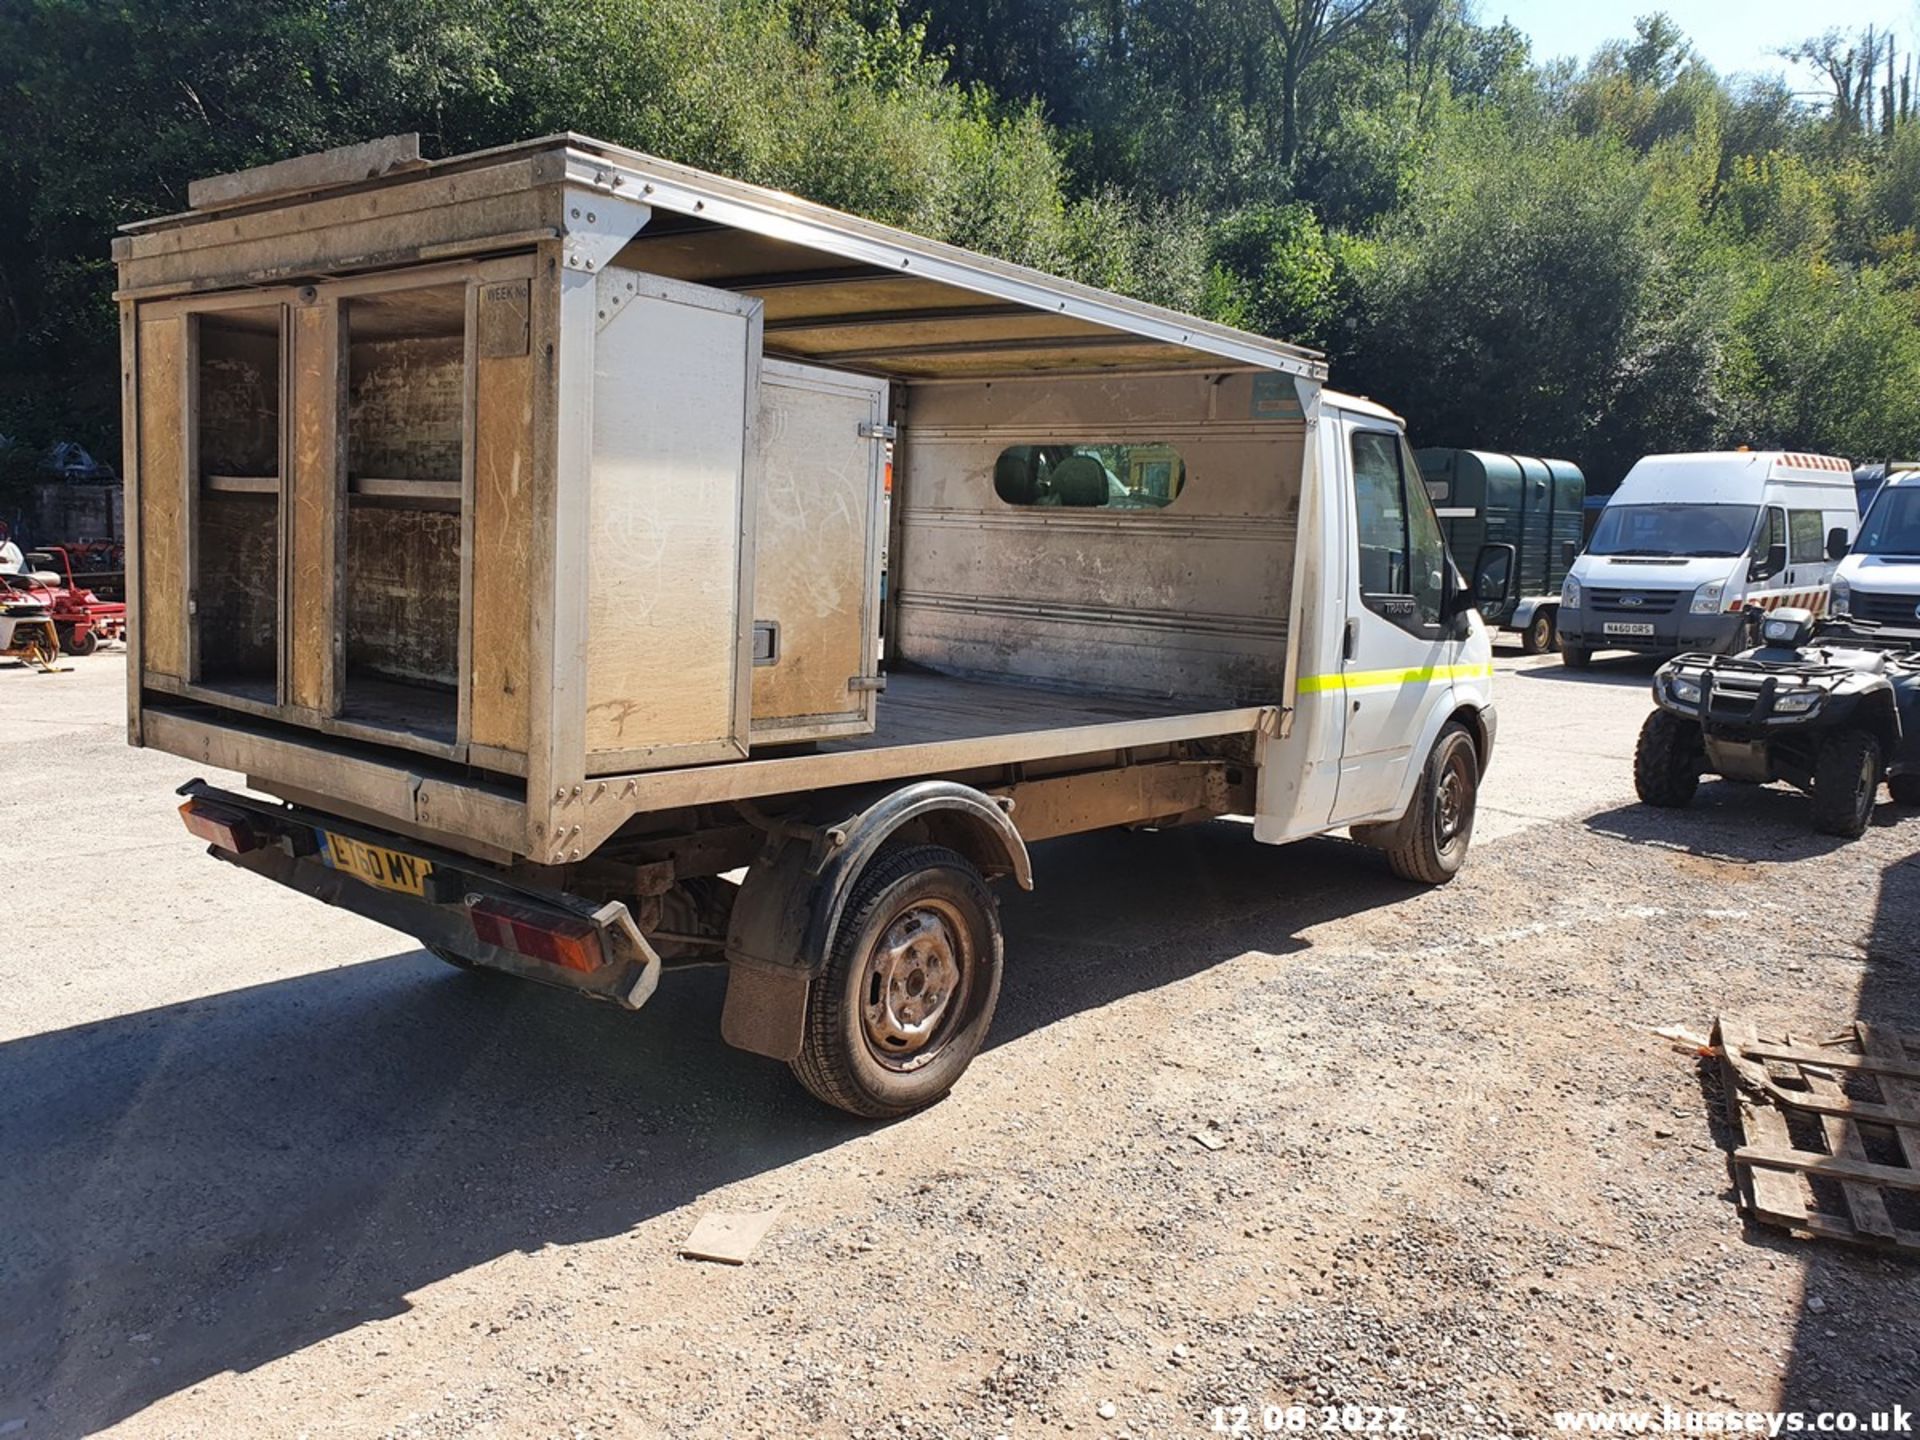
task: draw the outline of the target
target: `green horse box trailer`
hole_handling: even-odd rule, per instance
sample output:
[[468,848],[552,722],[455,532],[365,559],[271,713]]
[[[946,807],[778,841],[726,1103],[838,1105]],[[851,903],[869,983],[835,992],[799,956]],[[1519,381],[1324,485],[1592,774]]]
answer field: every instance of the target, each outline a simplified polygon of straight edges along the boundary
[[1557,613],[1562,585],[1583,543],[1584,475],[1572,462],[1461,449],[1432,447],[1416,451],[1416,458],[1454,557],[1479,557],[1477,583],[1481,615],[1491,628],[1520,631],[1524,653],[1546,653],[1557,645]]

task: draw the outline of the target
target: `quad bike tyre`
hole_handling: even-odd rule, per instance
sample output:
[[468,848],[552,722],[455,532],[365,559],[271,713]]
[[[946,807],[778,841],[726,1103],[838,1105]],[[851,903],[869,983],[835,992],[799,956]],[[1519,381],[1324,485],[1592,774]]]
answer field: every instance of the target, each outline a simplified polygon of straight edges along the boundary
[[1698,725],[1663,710],[1656,710],[1647,717],[1637,741],[1634,760],[1634,777],[1637,794],[1643,803],[1662,808],[1683,808],[1690,804],[1697,791],[1704,766],[1704,751]]
[[1868,731],[1860,729],[1844,729],[1829,736],[1821,746],[1815,762],[1812,791],[1813,825],[1818,832],[1848,839],[1860,837],[1870,823],[1883,771],[1879,740]]

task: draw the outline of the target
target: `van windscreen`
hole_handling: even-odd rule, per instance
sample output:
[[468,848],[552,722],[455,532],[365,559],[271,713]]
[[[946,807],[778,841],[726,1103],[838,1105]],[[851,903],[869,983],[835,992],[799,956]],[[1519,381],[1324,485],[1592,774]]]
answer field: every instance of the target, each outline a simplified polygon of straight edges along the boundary
[[1746,553],[1758,514],[1758,506],[1723,504],[1658,504],[1622,506],[1610,503],[1603,512],[1587,548],[1589,554],[1609,556],[1682,557],[1733,557]]
[[1920,485],[1888,485],[1881,488],[1862,523],[1858,537],[1852,549],[1854,553],[1882,555],[1920,556]]

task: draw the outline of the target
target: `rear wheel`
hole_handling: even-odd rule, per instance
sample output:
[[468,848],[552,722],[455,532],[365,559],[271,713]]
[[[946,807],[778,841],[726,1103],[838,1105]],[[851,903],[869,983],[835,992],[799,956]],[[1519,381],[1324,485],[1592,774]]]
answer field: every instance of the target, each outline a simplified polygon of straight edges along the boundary
[[1543,607],[1537,610],[1522,634],[1521,646],[1523,654],[1534,655],[1547,653],[1554,649],[1557,639],[1557,628],[1554,611],[1549,607]]
[[1409,814],[1385,833],[1383,848],[1393,873],[1407,880],[1432,886],[1449,882],[1463,865],[1468,852],[1476,812],[1479,777],[1478,757],[1469,734],[1459,724],[1449,724],[1442,732],[1428,758]]
[[1920,773],[1907,773],[1888,777],[1887,785],[1893,799],[1896,803],[1907,806],[1920,806]]
[[886,854],[871,863],[855,883],[822,970],[810,988],[802,1050],[791,1066],[800,1083],[825,1103],[867,1118],[903,1116],[940,1098],[956,1083],[984,1042],[998,999],[1004,948],[995,900],[978,871],[960,854],[941,846],[918,846]]
[[1848,729],[1833,734],[1822,745],[1815,762],[1812,792],[1813,824],[1817,832],[1854,839],[1863,833],[1870,821],[1881,777],[1881,756],[1878,740],[1866,730]]
[[98,637],[90,627],[84,630],[77,626],[69,626],[64,629],[60,636],[61,644],[66,653],[76,656],[86,656],[92,654],[98,647]]
[[1589,648],[1564,642],[1561,648],[1562,662],[1568,669],[1586,670],[1591,662],[1592,652]]
[[1644,723],[1635,749],[1634,772],[1636,792],[1643,803],[1664,808],[1683,808],[1693,801],[1704,768],[1705,756],[1698,725],[1663,710],[1654,710]]

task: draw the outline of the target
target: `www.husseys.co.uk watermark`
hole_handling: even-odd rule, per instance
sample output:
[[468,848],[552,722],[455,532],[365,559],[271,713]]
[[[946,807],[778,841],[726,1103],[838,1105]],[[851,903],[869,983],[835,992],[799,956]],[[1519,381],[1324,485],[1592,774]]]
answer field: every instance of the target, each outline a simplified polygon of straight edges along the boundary
[[1866,1412],[1734,1411],[1703,1411],[1666,1409],[1643,1411],[1569,1411],[1553,1413],[1554,1426],[1562,1433],[1591,1434],[1802,1436],[1875,1435],[1903,1436],[1915,1434],[1915,1413],[1897,1404],[1887,1410]]

